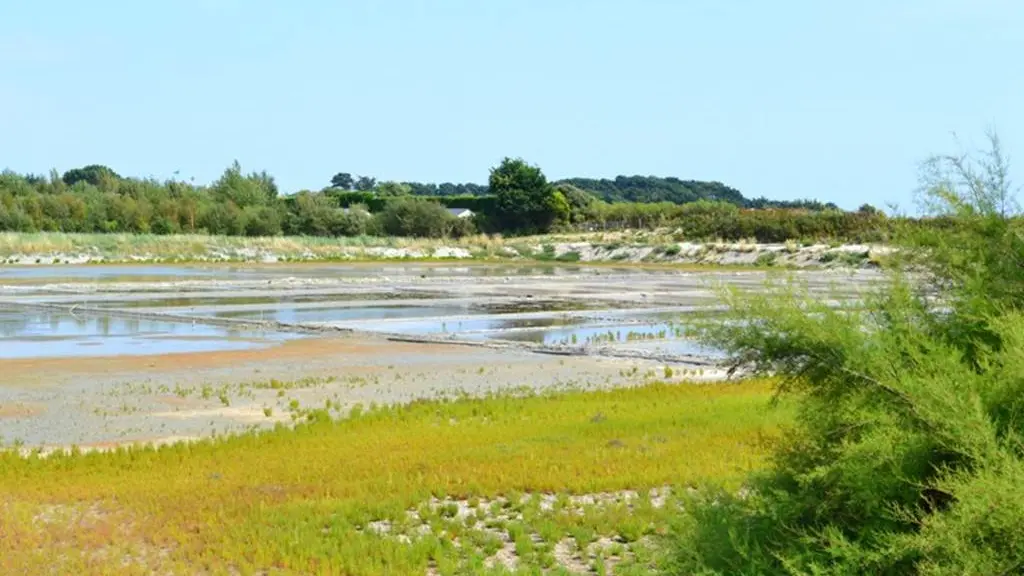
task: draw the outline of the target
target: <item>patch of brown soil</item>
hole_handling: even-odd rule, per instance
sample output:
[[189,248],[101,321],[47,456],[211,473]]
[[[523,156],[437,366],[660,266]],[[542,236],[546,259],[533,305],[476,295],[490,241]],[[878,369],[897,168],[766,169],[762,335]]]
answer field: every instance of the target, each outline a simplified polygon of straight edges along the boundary
[[162,404],[176,408],[190,407],[196,404],[196,401],[190,399],[172,395],[158,397],[154,400]]
[[257,349],[134,356],[130,355],[65,358],[32,358],[0,360],[0,385],[46,384],[59,380],[61,376],[72,375],[98,376],[131,373],[140,380],[151,375],[228,367],[233,369],[269,363],[286,362],[301,366],[302,361],[338,357],[360,358],[389,357],[399,358],[409,355],[425,354],[450,356],[470,353],[465,347],[430,344],[402,343],[355,337],[324,337],[291,340],[270,348]]
[[5,404],[0,404],[0,419],[5,418],[23,418],[35,416],[44,412],[44,407],[36,404],[20,403],[7,403]]

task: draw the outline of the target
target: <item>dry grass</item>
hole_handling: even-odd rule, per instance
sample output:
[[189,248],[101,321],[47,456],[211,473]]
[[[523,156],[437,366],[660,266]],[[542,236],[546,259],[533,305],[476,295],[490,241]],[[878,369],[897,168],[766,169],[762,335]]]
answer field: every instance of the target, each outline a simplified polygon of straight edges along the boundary
[[26,233],[0,233],[0,259],[59,256],[66,260],[87,255],[92,261],[123,262],[136,261],[253,260],[264,254],[288,260],[347,259],[373,257],[372,253],[362,253],[367,249],[395,249],[418,253],[423,257],[430,257],[436,249],[444,247],[465,248],[476,258],[501,258],[510,256],[506,248],[514,246],[534,246],[553,243],[600,241],[610,238],[643,243],[668,242],[668,237],[660,234],[619,232],[612,234],[594,233],[562,234],[510,239],[499,236],[478,235],[455,239],[434,239],[362,236],[334,238],[312,237],[247,237],[188,235]]
[[[486,529],[441,511],[424,509],[422,521],[428,528],[410,538],[395,538],[367,529],[375,521],[399,522],[432,498],[493,499],[503,494],[518,503],[518,493],[580,493],[690,485],[705,479],[736,481],[762,461],[763,444],[791,414],[785,407],[770,407],[770,382],[758,381],[735,384],[701,385],[650,385],[633,389],[419,402],[409,405],[357,411],[353,417],[335,421],[314,410],[299,426],[160,448],[25,458],[13,453],[0,454],[0,574],[181,574],[424,574],[430,569],[442,574],[487,572],[496,553],[493,529],[514,537],[524,572],[550,566],[557,542],[614,536],[625,542],[664,528],[667,507],[590,506],[578,513],[546,516],[525,510],[499,526]],[[646,573],[653,559],[633,552],[619,572]]]

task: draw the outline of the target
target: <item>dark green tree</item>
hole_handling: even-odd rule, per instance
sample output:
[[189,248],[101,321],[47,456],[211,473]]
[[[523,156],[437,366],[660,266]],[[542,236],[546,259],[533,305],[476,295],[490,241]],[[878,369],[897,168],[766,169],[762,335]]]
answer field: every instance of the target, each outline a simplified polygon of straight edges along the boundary
[[278,197],[278,189],[272,176],[265,172],[243,175],[240,165],[236,160],[212,186],[212,194],[223,201],[230,201],[240,208],[270,204]]
[[355,190],[360,191],[366,192],[371,191],[375,188],[377,182],[375,178],[367,176],[361,176],[355,181],[354,186]]
[[392,181],[387,181],[376,185],[375,192],[378,197],[387,198],[406,196],[410,195],[412,191],[412,187],[406,184]]
[[516,232],[547,232],[556,222],[567,221],[569,214],[569,206],[564,196],[551,185],[539,167],[531,165],[520,158],[513,159],[506,157],[500,165],[490,170],[489,187],[496,198],[497,220],[504,229]]
[[562,182],[555,185],[555,190],[563,195],[569,207],[569,215],[568,222],[575,224],[584,222],[594,219],[596,212],[596,205],[599,201],[593,195],[569,183]]
[[79,182],[86,182],[98,188],[107,189],[116,189],[117,182],[122,178],[119,175],[107,166],[99,165],[90,165],[66,171],[62,177],[63,182],[68,186],[72,186]]
[[339,172],[331,178],[330,187],[343,190],[351,190],[356,182],[350,173]]

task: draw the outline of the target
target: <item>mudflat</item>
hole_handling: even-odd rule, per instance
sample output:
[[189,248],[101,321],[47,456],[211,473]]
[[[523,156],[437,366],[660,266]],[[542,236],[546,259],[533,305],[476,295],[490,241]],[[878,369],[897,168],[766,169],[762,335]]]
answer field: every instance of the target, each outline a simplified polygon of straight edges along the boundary
[[[281,265],[245,266],[114,266],[6,268],[0,271],[0,433],[3,443],[48,448],[72,445],[105,447],[134,442],[164,442],[289,423],[311,407],[342,415],[354,407],[457,395],[558,388],[634,386],[645,382],[720,378],[715,354],[686,339],[686,324],[719,311],[715,290],[723,286],[747,290],[760,290],[768,275],[759,271],[543,265]],[[853,300],[878,278],[870,270],[796,272],[811,290],[837,302]]]

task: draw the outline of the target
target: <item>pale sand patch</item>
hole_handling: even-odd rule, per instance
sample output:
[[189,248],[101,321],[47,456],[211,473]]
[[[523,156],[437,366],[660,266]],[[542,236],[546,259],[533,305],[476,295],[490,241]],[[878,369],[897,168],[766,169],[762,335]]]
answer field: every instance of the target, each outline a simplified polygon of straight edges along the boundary
[[35,448],[26,447],[19,449],[20,455],[26,457],[32,456],[45,457],[58,453],[69,453],[76,449],[79,453],[102,452],[109,452],[119,448],[152,446],[150,447],[158,447],[180,443],[189,443],[203,440],[196,436],[169,435],[167,436],[127,441],[104,441],[72,446],[67,445],[61,446],[46,446]]
[[263,407],[251,405],[237,407],[231,406],[203,409],[179,410],[151,413],[151,417],[181,420],[212,418],[226,418],[245,423],[259,423],[285,421],[290,420],[290,415],[279,410],[268,417],[264,412]]

